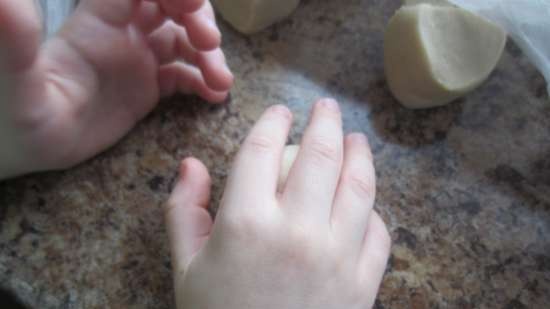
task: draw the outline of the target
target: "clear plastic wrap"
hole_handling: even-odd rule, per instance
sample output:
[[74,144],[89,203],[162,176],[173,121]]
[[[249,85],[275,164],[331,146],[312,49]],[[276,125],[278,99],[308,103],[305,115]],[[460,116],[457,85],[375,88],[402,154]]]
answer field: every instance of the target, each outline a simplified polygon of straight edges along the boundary
[[44,30],[45,34],[49,37],[59,30],[59,29],[65,21],[65,19],[69,16],[76,5],[77,0],[35,0],[35,2],[41,10],[43,20]]
[[548,85],[548,92],[550,95],[550,0],[448,0],[452,3],[489,19],[503,27],[544,76]]

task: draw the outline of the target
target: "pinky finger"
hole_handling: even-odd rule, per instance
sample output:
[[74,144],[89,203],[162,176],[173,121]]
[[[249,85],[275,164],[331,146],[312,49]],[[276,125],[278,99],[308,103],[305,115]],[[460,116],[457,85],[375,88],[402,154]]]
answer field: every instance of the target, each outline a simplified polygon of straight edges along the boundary
[[211,186],[211,179],[205,166],[200,161],[190,158],[183,161],[180,168],[180,176],[166,205],[165,212],[165,218],[168,232],[171,244],[172,262],[175,274],[184,272],[194,256],[203,246],[209,237],[213,226],[213,221],[207,210],[210,198]]
[[177,93],[190,94],[195,94],[207,101],[213,103],[222,103],[227,97],[229,93],[228,91],[216,91],[208,87],[199,69],[193,66],[180,62],[174,62],[174,63],[162,66],[159,71],[159,81],[160,93],[162,97],[168,97]]

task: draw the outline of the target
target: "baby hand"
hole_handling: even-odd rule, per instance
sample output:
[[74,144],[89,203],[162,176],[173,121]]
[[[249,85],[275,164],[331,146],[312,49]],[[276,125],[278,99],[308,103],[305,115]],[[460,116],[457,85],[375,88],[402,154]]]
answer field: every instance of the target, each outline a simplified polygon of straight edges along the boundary
[[374,303],[390,251],[390,238],[385,225],[373,208],[375,193],[375,174],[371,154],[366,137],[361,134],[353,134],[343,138],[340,112],[337,103],[331,100],[321,100],[315,106],[297,158],[284,188],[277,193],[277,183],[283,150],[291,124],[291,113],[283,106],[272,106],[261,118],[244,143],[232,170],[215,224],[207,211],[210,193],[210,179],[206,168],[195,159],[187,159],[181,164],[180,178],[167,205],[166,217],[171,243],[177,304],[179,308],[237,309],[245,308],[326,309],[355,308],[370,308]]
[[160,97],[169,96],[179,92],[197,94],[209,102],[221,102],[225,100],[234,78],[226,65],[220,46],[221,35],[216,25],[212,5],[204,0],[81,0],[76,10],[56,36],[41,46],[41,26],[33,0],[0,0],[0,178],[37,171],[66,168],[92,157],[118,141],[141,119],[155,107]]

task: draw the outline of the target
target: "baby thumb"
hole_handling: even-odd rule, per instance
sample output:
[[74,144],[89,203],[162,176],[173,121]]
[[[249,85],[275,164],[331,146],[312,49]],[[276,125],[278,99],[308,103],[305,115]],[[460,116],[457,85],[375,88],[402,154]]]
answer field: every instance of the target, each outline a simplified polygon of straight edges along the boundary
[[180,168],[180,176],[171,195],[166,207],[166,214],[165,218],[170,239],[172,256],[172,265],[175,274],[185,272],[194,255],[200,250],[208,238],[212,229],[213,221],[207,209],[210,197],[211,179],[206,167],[200,161],[190,158],[183,161]]

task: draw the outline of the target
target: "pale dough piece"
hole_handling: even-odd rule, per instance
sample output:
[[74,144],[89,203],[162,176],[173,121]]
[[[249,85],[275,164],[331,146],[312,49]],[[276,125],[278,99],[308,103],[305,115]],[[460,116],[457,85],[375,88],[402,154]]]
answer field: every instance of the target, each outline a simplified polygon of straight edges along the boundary
[[444,6],[454,6],[454,5],[445,0],[404,0],[404,5],[408,6],[420,4],[428,4]]
[[278,182],[278,188],[280,192],[286,183],[289,173],[296,159],[300,149],[300,146],[296,145],[289,145],[285,147],[282,161],[281,163],[281,167]]
[[468,93],[483,83],[494,69],[500,58],[506,42],[506,32],[498,26],[461,8],[422,4],[402,7],[391,20],[385,34],[384,59],[386,75],[392,93],[405,106],[411,108],[427,108],[446,104]]
[[277,22],[278,22],[292,14],[299,5],[300,0],[213,0],[214,5],[224,19],[228,21],[231,25],[239,31],[245,34],[251,34],[260,31]]

